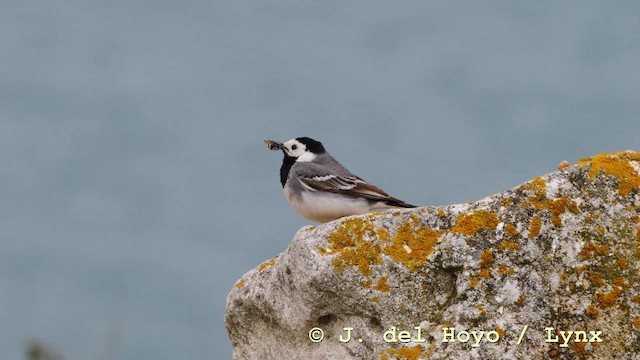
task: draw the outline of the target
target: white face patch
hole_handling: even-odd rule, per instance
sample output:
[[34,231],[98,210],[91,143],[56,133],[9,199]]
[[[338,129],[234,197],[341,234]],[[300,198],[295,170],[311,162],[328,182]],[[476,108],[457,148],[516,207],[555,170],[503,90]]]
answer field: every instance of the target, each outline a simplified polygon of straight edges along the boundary
[[296,162],[309,162],[313,161],[316,157],[316,155],[307,150],[306,145],[294,139],[288,141],[283,144],[286,149],[287,155],[296,158]]

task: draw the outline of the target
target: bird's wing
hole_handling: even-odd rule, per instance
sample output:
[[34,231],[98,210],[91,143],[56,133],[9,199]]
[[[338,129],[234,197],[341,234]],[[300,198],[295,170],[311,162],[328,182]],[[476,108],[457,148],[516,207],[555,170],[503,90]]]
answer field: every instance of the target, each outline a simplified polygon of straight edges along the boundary
[[334,173],[324,166],[317,164],[307,163],[303,166],[297,166],[294,170],[298,178],[302,184],[307,190],[316,191],[325,191],[355,197],[363,197],[372,200],[383,200],[391,198],[388,194],[376,186],[368,183],[362,179],[352,174],[343,174],[339,175]]

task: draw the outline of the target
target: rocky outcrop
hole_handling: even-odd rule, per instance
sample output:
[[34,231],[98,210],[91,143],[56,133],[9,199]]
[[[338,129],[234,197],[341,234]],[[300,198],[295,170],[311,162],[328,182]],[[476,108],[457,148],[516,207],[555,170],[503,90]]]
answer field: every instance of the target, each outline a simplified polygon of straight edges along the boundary
[[285,252],[248,272],[236,283],[228,297],[225,321],[236,359],[595,359],[640,359],[640,154],[629,151],[584,159],[572,166],[564,163],[558,171],[537,178],[515,188],[478,201],[443,207],[427,207],[403,211],[389,211],[345,218],[314,227],[301,228]]

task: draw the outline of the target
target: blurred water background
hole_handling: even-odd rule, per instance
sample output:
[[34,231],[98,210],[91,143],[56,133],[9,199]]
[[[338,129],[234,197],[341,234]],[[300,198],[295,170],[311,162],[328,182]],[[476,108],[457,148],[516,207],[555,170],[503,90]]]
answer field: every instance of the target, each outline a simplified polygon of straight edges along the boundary
[[227,293],[243,273],[283,251],[298,228],[309,223],[291,211],[281,191],[278,177],[281,155],[267,151],[261,140],[308,136],[321,140],[333,155],[358,175],[411,203],[437,205],[476,200],[554,170],[560,161],[639,147],[640,123],[640,2],[569,1],[491,1],[320,2],[170,1],[27,0],[3,2],[0,22],[0,359],[23,359],[27,340],[40,338],[70,359],[226,359],[232,352],[222,321]]

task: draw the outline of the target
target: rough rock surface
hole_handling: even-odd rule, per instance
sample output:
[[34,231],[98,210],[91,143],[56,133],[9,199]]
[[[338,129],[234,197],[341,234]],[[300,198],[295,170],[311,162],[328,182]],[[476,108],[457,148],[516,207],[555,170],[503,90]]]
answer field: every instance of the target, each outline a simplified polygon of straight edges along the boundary
[[[640,359],[640,153],[629,151],[586,158],[574,165],[562,164],[559,170],[504,192],[473,202],[437,208],[429,207],[348,217],[315,227],[310,226],[300,229],[286,251],[245,274],[235,285],[228,297],[225,323],[234,348],[234,359],[575,359]],[[316,327],[323,329],[324,339],[317,343],[309,339],[310,330]],[[573,336],[565,344],[561,331],[586,331]],[[345,326],[353,328],[350,342],[340,342],[340,336],[346,337]],[[471,331],[485,332],[478,343]],[[395,327],[395,343],[391,331]]]

